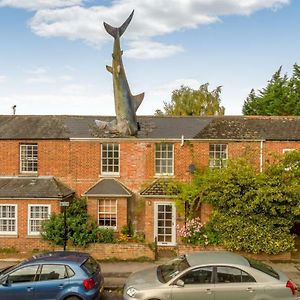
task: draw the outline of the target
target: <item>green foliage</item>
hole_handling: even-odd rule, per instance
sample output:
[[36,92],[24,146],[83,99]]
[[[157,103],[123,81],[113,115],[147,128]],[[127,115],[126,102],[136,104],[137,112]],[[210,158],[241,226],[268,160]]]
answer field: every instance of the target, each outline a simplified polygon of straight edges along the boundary
[[[90,217],[87,213],[87,205],[85,199],[79,198],[74,198],[67,209],[66,213],[67,223],[67,238],[69,242],[76,246],[85,246],[90,243],[99,242],[113,242],[113,229],[99,228],[96,222],[90,218]],[[46,240],[51,242],[56,245],[64,245],[64,214],[52,214],[49,220],[46,220],[43,224],[43,228],[42,237]]]
[[266,87],[261,90],[256,94],[254,90],[252,89],[243,106],[243,114],[246,115],[300,115],[300,66],[296,64],[293,67],[293,73],[290,79],[286,74],[282,76],[281,73],[282,68],[280,67],[278,71],[275,72],[271,79],[268,83]]
[[213,115],[224,115],[225,109],[224,107],[220,105],[221,99],[220,101],[221,86],[217,87],[214,91],[209,91],[208,88],[209,84],[207,83],[200,86],[198,90],[195,90],[189,87],[182,85],[180,88],[173,91],[171,101],[170,103],[164,102],[164,112],[157,110],[155,114],[159,116],[164,115],[170,116],[175,115],[185,116],[188,115],[192,116]]
[[[292,151],[282,157],[278,157],[275,163],[269,165],[264,173],[257,173],[256,169],[248,164],[246,160],[241,158],[230,162],[227,168],[208,170],[197,174],[191,184],[186,184],[178,198],[186,200],[191,207],[199,207],[200,203],[205,202],[214,205],[214,212],[208,224],[211,233],[215,234],[227,249],[246,251],[254,253],[264,252],[273,254],[294,249],[293,237],[290,233],[291,228],[300,215],[300,151]],[[192,209],[188,217],[193,218]],[[197,186],[197,193],[193,190]],[[190,189],[190,193],[186,192]]]

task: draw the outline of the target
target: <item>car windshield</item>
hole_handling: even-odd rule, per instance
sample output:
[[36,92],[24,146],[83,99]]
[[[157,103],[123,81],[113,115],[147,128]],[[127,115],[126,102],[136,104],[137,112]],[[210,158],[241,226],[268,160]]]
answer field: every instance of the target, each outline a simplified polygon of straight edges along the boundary
[[279,274],[270,266],[258,261],[251,259],[247,258],[248,262],[249,262],[250,266],[260,271],[273,277],[277,279],[279,279]]
[[15,265],[14,265],[6,267],[2,269],[0,269],[0,276],[5,276],[5,274],[9,273],[9,272],[18,266],[19,264]]
[[179,257],[174,259],[165,264],[161,265],[157,268],[158,277],[161,282],[166,283],[177,275],[184,270],[190,267],[190,266],[187,261],[185,256],[181,256]]
[[91,257],[89,257],[82,265],[83,268],[87,271],[89,275],[94,275],[99,269],[99,265],[96,260]]

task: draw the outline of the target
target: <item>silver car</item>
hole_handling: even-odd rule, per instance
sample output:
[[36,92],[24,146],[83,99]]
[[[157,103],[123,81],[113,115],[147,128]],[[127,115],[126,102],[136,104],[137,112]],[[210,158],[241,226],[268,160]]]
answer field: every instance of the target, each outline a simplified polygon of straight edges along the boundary
[[123,296],[125,300],[141,299],[146,300],[236,300],[296,300],[296,288],[286,275],[264,264],[230,252],[220,251],[215,252],[211,251],[202,251],[204,252],[190,253],[176,258],[165,264],[134,273],[127,279],[124,288]]

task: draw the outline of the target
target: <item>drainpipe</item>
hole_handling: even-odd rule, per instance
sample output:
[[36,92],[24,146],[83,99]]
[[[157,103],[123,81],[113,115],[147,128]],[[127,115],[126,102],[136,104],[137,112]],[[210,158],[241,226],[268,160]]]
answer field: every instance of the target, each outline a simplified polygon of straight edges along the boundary
[[263,170],[263,146],[264,140],[261,140],[260,143],[260,172],[264,171]]
[[184,135],[182,135],[181,138],[181,142],[180,146],[182,147],[184,144]]

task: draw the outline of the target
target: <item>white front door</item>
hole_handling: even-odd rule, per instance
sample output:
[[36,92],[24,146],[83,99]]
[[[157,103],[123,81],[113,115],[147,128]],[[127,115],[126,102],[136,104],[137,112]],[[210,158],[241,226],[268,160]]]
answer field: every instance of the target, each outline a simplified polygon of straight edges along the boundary
[[156,202],[154,212],[154,221],[155,219],[154,228],[154,236],[157,240],[158,245],[163,246],[163,245],[167,246],[171,246],[176,244],[176,208],[174,203],[160,202]]

